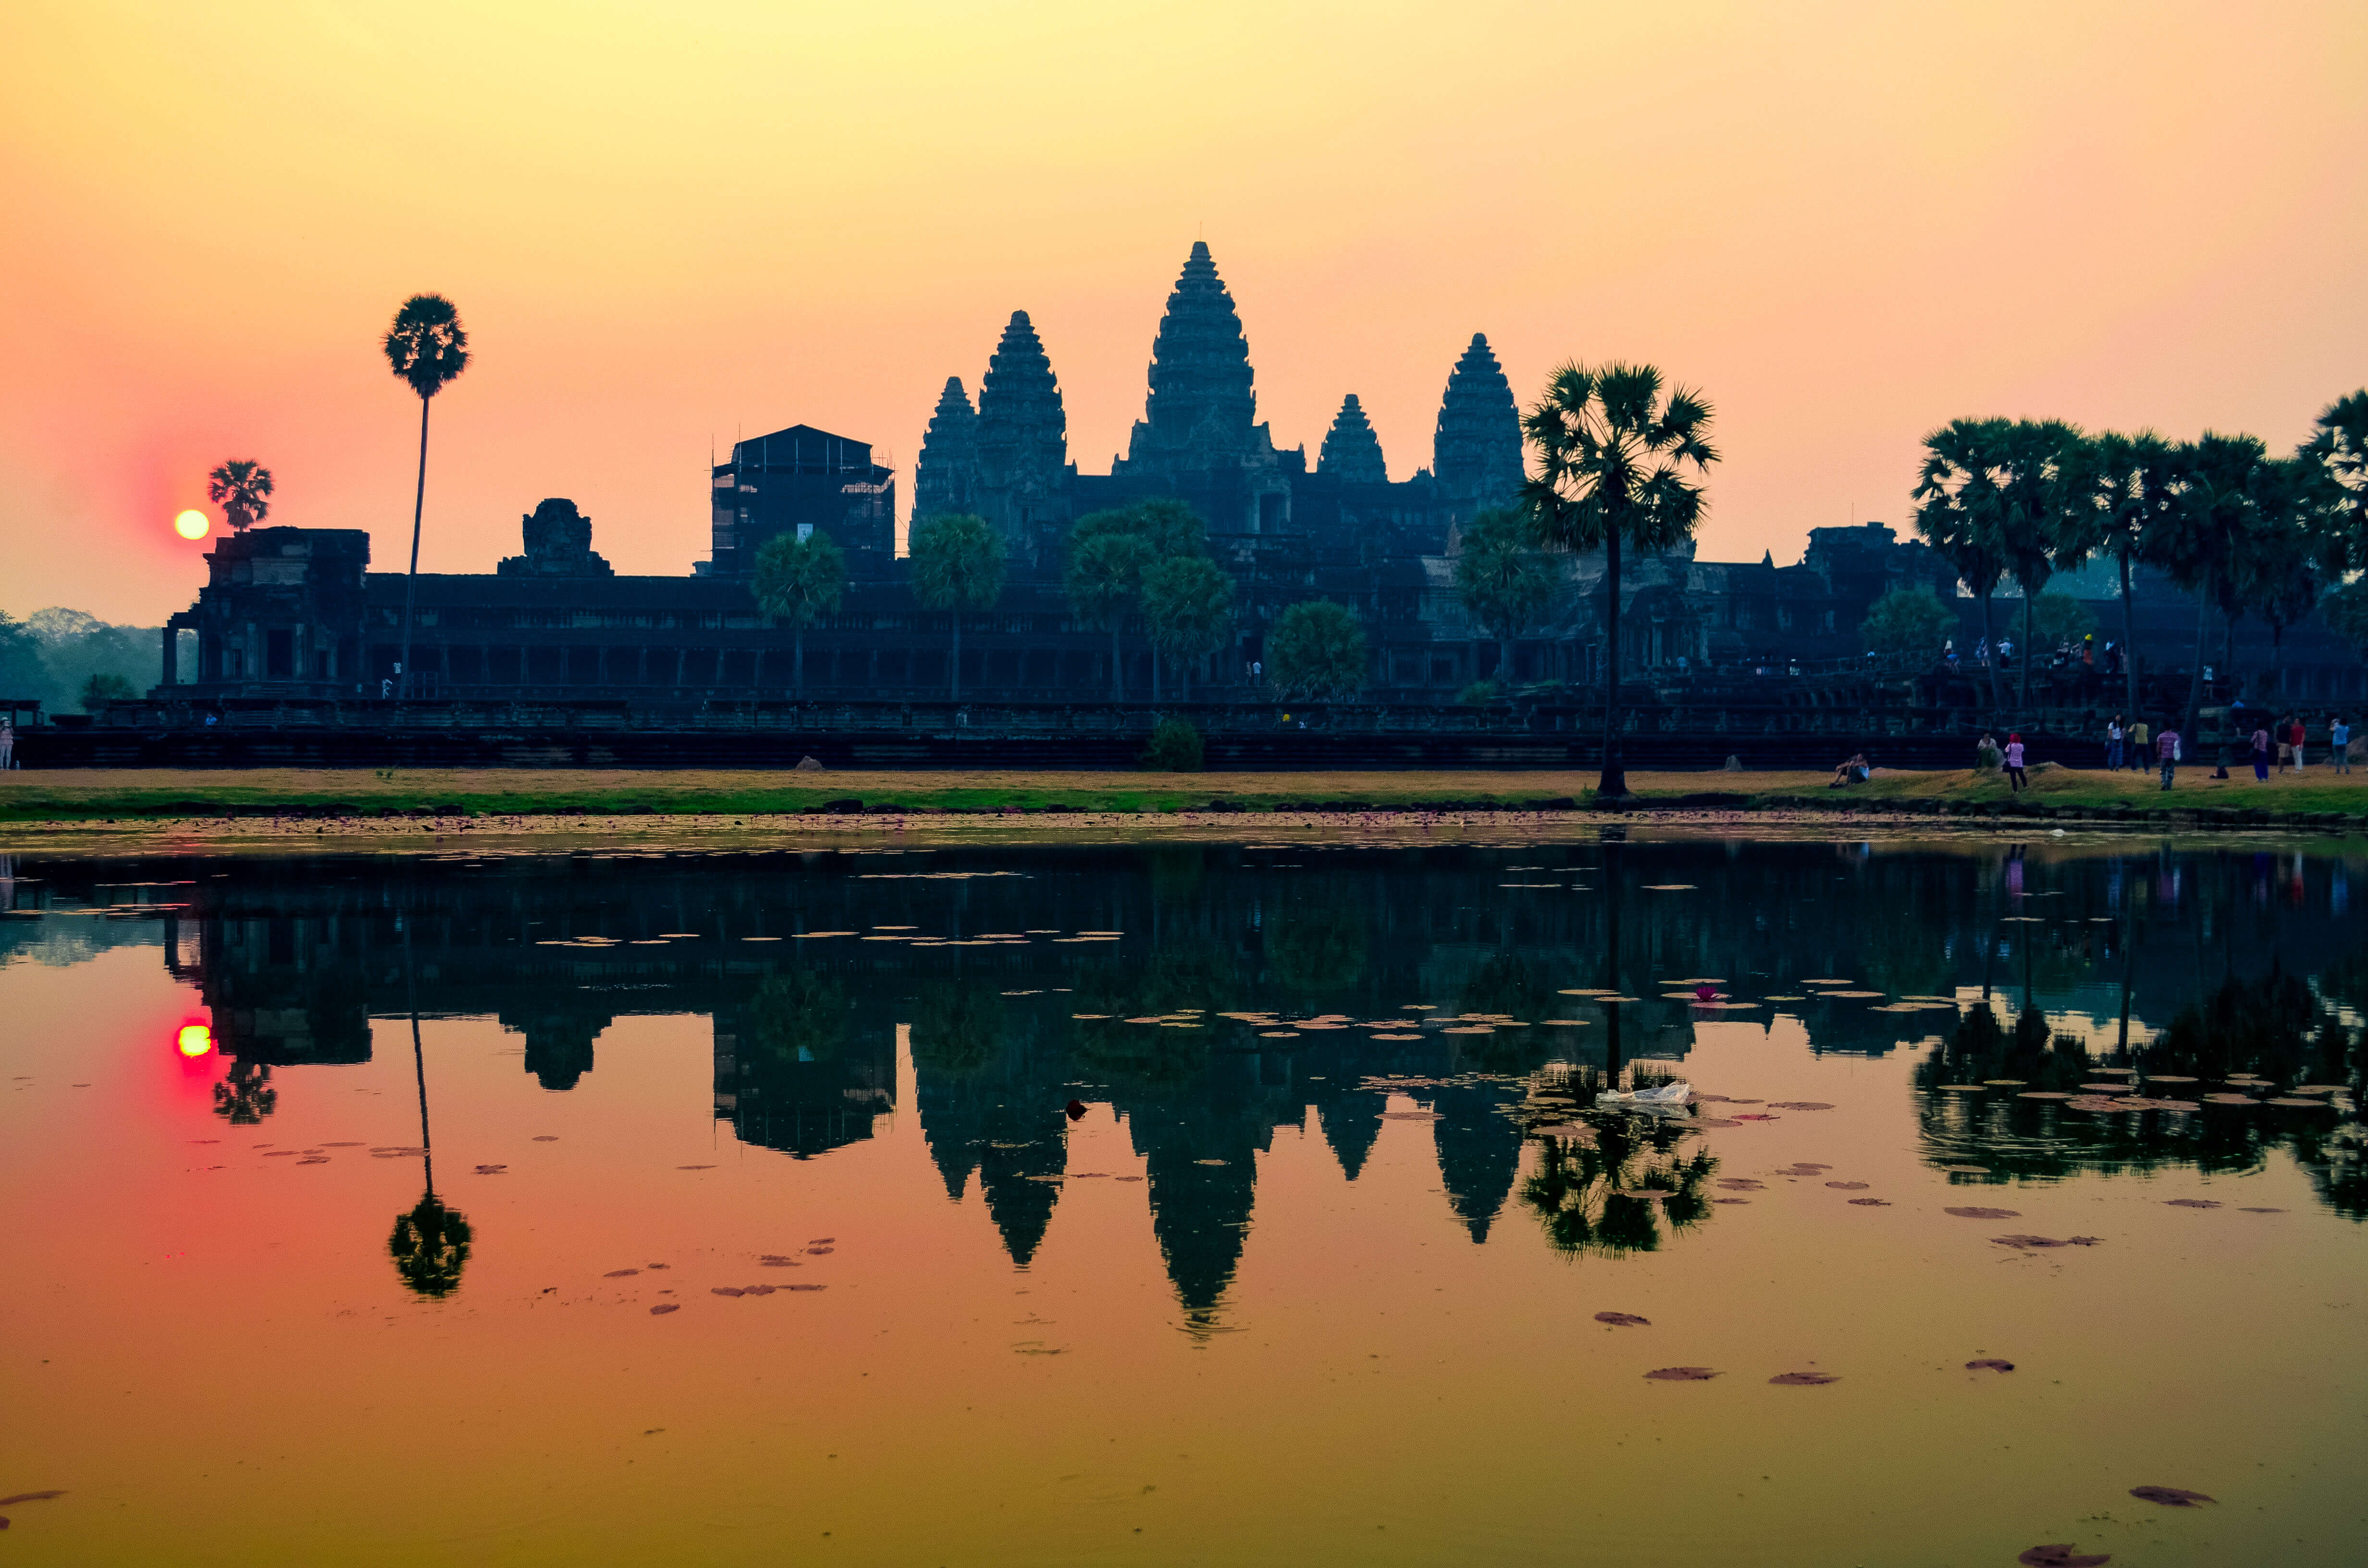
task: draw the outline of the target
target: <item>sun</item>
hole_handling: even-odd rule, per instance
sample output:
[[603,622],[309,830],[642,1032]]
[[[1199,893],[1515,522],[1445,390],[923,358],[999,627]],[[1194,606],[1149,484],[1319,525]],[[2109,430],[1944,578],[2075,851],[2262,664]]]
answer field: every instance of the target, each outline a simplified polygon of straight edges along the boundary
[[176,1040],[177,1051],[186,1058],[197,1058],[206,1055],[212,1048],[210,1027],[204,1024],[191,1024],[180,1028]]
[[184,539],[194,540],[205,538],[211,528],[211,521],[205,514],[194,509],[181,511],[174,520],[174,528]]

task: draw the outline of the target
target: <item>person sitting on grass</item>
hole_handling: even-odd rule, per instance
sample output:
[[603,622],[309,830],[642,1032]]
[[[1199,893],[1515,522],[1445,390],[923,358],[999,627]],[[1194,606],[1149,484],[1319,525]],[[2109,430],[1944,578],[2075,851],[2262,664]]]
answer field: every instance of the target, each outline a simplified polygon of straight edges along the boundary
[[2002,755],[1994,735],[1986,732],[1977,744],[1974,769],[1977,776],[1997,772],[2002,765]]
[[1838,788],[1865,782],[1869,776],[1870,767],[1862,753],[1858,753],[1846,762],[1838,766],[1833,778],[1829,783],[1829,788]]

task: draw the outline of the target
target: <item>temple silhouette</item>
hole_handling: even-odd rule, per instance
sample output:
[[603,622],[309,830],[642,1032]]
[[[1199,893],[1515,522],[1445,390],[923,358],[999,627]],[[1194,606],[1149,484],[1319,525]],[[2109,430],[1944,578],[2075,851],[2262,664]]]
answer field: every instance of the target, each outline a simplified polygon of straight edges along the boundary
[[[1119,676],[1130,695],[1150,692],[1150,644],[1075,618],[1062,591],[1069,528],[1082,516],[1159,498],[1180,499],[1206,521],[1211,557],[1234,580],[1235,618],[1230,641],[1185,672],[1203,698],[1251,698],[1268,630],[1292,603],[1328,598],[1358,612],[1371,646],[1368,700],[1438,705],[1473,681],[1597,683],[1605,658],[1600,555],[1557,559],[1558,592],[1538,620],[1505,641],[1467,614],[1454,584],[1461,529],[1479,509],[1513,502],[1524,473],[1515,393],[1485,334],[1475,331],[1446,372],[1427,461],[1397,481],[1357,392],[1348,390],[1315,450],[1281,444],[1259,415],[1248,339],[1208,245],[1195,242],[1156,326],[1143,415],[1104,472],[1087,472],[1071,450],[1064,393],[1052,358],[1026,311],[1011,313],[972,394],[959,374],[944,381],[912,477],[911,527],[959,512],[987,517],[1004,540],[1009,575],[998,602],[965,617],[960,677],[964,697],[978,702],[1103,702]],[[918,700],[948,690],[951,615],[918,604],[900,547],[897,477],[865,440],[800,424],[739,441],[709,475],[707,550],[680,575],[620,575],[594,546],[593,520],[565,496],[546,497],[520,517],[521,549],[486,574],[423,574],[417,581],[409,682],[400,677],[404,575],[371,569],[370,536],[361,531],[272,526],[218,540],[197,602],[165,627],[161,687],[122,722],[184,722],[206,702],[348,703],[401,695],[470,702],[629,704],[637,713],[696,719],[755,700]],[[1979,619],[1940,557],[1880,523],[1810,529],[1799,562],[1700,561],[1691,542],[1629,562],[1622,579],[1622,666],[1641,679],[1680,679],[1709,667],[1766,677],[1800,660],[1855,661],[1865,608],[1887,589],[1927,587],[1961,610],[1970,652]],[[804,685],[793,686],[791,635],[759,611],[750,591],[757,554],[773,537],[818,531],[846,552],[849,581],[840,607],[804,633]],[[2329,699],[2368,692],[2368,669],[2315,619],[2286,631],[2280,653],[2282,691]],[[2192,647],[2192,601],[2146,568],[2137,574],[2137,645],[2160,670],[2174,669]],[[2115,591],[2094,571],[2056,579],[2117,635]],[[2269,631],[2248,621],[2237,632],[2248,660],[2266,649]],[[177,632],[197,632],[194,678],[182,680]],[[2010,635],[2011,600],[2000,600],[1999,635]]]

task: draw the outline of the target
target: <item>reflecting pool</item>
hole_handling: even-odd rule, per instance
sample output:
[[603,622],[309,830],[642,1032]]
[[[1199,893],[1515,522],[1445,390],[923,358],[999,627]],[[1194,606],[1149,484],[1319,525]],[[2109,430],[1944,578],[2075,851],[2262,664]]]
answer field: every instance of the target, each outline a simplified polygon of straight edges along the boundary
[[[2368,930],[2351,905],[2368,865],[2360,844],[2047,835],[1759,840],[1591,829],[1570,835],[1082,844],[791,840],[615,846],[495,840],[422,851],[0,858],[0,1178],[8,1267],[0,1315],[0,1507],[9,1556],[28,1563],[1507,1564],[2351,1563],[2368,1551],[2359,1460],[2368,1413],[2368,1187],[2359,1120]],[[1676,1112],[1598,1102],[1675,1081],[1698,1096]]]

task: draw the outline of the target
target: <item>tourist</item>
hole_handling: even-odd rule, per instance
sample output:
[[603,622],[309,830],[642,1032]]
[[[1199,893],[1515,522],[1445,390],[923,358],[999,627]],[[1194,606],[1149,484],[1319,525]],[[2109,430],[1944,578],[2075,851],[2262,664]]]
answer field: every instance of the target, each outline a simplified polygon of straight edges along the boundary
[[2118,771],[2123,767],[2125,733],[2120,714],[2116,713],[2109,720],[2105,733],[2106,759],[2104,767],[2110,771]]
[[2002,755],[1994,735],[1986,732],[1977,744],[1974,770],[1977,776],[1996,772],[2002,766]]
[[2080,652],[2082,664],[2093,671],[2097,663],[2094,633],[2084,634]]
[[1871,771],[1871,767],[1861,752],[1854,755],[1846,762],[1837,767],[1834,778],[1829,782],[1829,788],[1844,787],[1867,781]]
[[1987,669],[1990,662],[1990,647],[1988,640],[1986,636],[1978,641],[1975,654],[1976,665]]
[[1954,647],[1953,639],[1944,640],[1943,661],[1952,675],[1958,674],[1960,666],[1959,656]]
[[2157,753],[2160,765],[2161,790],[2167,791],[2172,789],[2176,767],[2180,758],[2180,736],[2174,727],[2166,726],[2157,740]]
[[2293,770],[2299,777],[2304,771],[2306,732],[2304,724],[2297,714],[2290,722],[2289,735]]
[[2269,753],[2271,742],[2269,732],[2266,728],[2256,728],[2250,738],[2254,771],[2257,781],[2266,781],[2268,775]]
[[2152,755],[2149,749],[2149,727],[2141,718],[2133,722],[2128,731],[2129,749],[2129,766],[2133,771],[2145,772]]
[[2335,773],[2339,775],[2347,775],[2350,770],[2349,766],[2350,727],[2342,716],[2339,715],[2331,722],[2329,732],[2330,753]]
[[2010,792],[2019,792],[2029,786],[2025,770],[2025,746],[2018,733],[2010,733],[2004,752],[2004,769],[2009,781]]
[[0,720],[0,770],[14,768],[13,753],[15,735],[13,719]]

